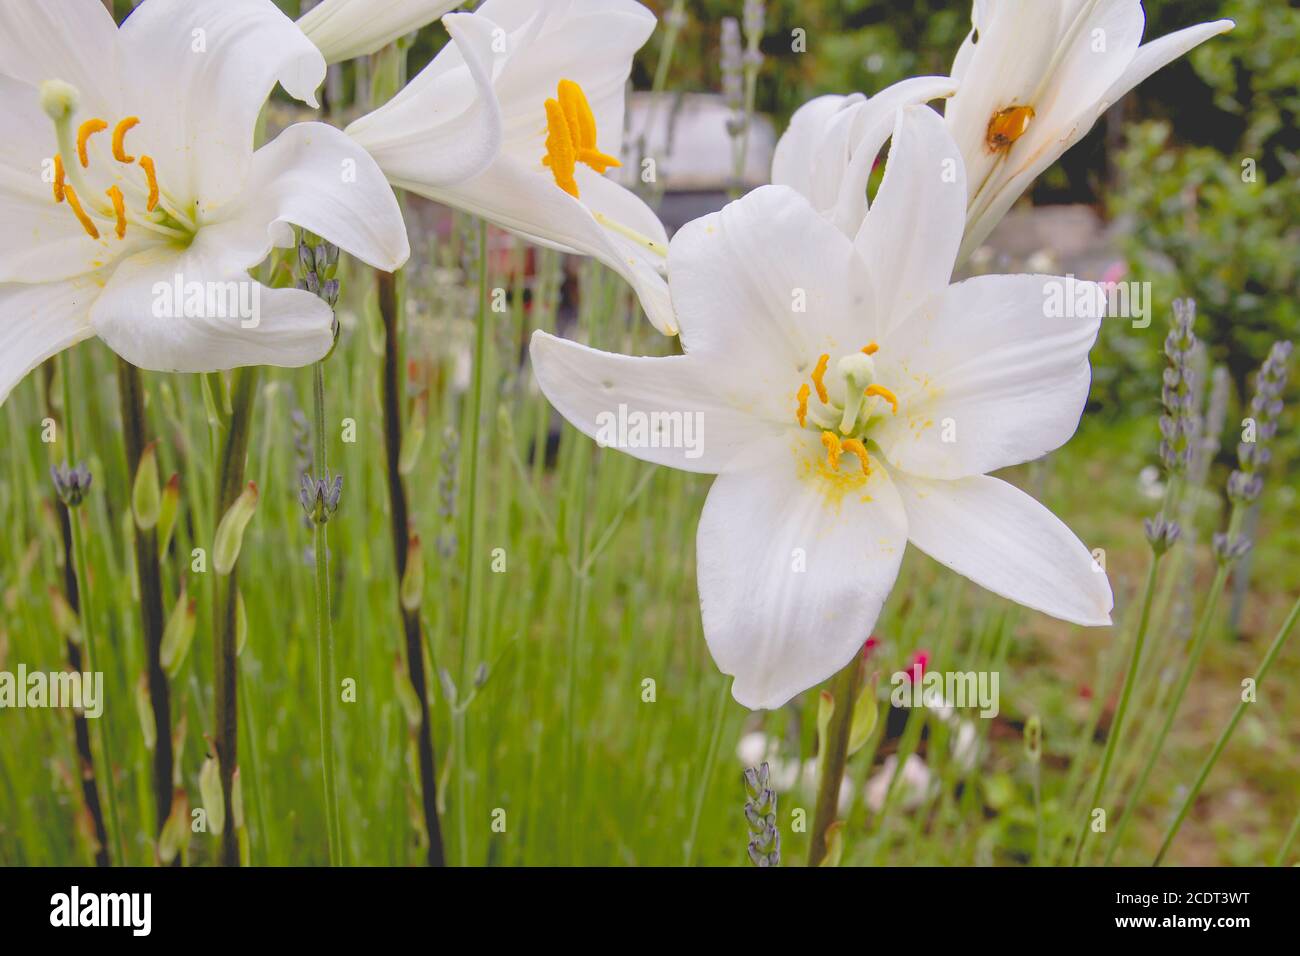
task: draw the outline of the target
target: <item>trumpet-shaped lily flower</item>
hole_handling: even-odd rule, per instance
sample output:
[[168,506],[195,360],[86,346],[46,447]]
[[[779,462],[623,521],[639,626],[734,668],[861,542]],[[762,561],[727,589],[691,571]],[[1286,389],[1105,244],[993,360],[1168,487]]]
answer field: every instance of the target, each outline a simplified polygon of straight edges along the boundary
[[947,104],[946,121],[965,159],[970,192],[967,230],[960,259],[968,257],[983,241],[1032,181],[1082,138],[1109,107],[1153,73],[1206,40],[1233,28],[1233,20],[1220,20],[1187,28],[1142,45],[1146,18],[1140,0],[974,0],[972,30],[957,55],[952,72],[959,91]]
[[257,116],[277,81],[296,98],[310,101],[325,72],[325,61],[295,25],[268,0],[145,0],[119,29],[98,0],[0,3],[0,107],[5,133],[0,146],[0,388],[0,402],[29,371],[56,352],[96,335],[127,361],[145,369],[192,372],[222,370],[249,364],[300,366],[322,359],[332,345],[332,311],[308,291],[263,287],[247,273],[275,248],[293,245],[292,223],[310,230],[373,265],[394,269],[410,255],[397,198],[371,158],[342,132],[317,122],[294,125],[256,153],[253,148]]
[[298,19],[298,25],[319,49],[330,64],[373,53],[402,36],[419,29],[461,5],[465,0],[324,0]]
[[772,183],[794,188],[846,235],[855,237],[866,215],[868,182],[882,148],[894,129],[897,110],[901,107],[952,96],[957,87],[952,79],[946,77],[919,77],[900,82],[868,98],[861,94],[820,96],[796,110],[787,129],[778,141],[773,158]]
[[[443,19],[455,40],[393,100],[349,126],[347,132],[371,152],[394,185],[483,217],[530,240],[568,252],[593,256],[632,283],[652,323],[667,335],[677,332],[664,277],[668,240],[662,223],[643,201],[604,174],[621,163],[626,88],[633,57],[654,30],[655,16],[634,0],[488,0],[473,14],[453,14]],[[464,180],[467,164],[455,161],[478,148],[495,118],[500,136],[487,170]],[[492,96],[475,97],[473,87],[478,74],[487,74]]]
[[1033,498],[988,472],[1038,458],[1068,441],[1077,426],[1091,382],[1088,354],[1100,326],[1095,285],[1083,289],[1089,308],[1062,307],[1068,280],[1041,276],[987,276],[949,285],[965,215],[965,177],[948,174],[960,154],[936,112],[916,105],[900,110],[884,181],[858,235],[850,239],[791,188],[770,185],[683,229],[671,242],[669,277],[685,355],[637,357],[601,352],[538,331],[530,347],[539,386],[559,412],[586,435],[647,461],[715,475],[697,532],[698,583],[705,636],[718,667],[734,677],[734,698],[751,708],[774,708],[840,670],[859,653],[894,583],[907,542],[998,595],[1083,626],[1109,624],[1113,598],[1105,575],[1073,532]]

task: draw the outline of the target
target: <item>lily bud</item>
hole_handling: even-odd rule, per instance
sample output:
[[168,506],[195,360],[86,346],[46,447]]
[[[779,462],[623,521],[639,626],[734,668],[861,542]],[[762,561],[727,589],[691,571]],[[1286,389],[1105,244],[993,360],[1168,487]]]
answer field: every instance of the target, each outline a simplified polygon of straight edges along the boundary
[[141,726],[146,749],[150,752],[155,750],[157,735],[157,726],[152,709],[146,677],[143,673],[136,685],[135,698],[136,707]]
[[408,428],[403,436],[399,460],[399,474],[406,477],[412,472],[418,461],[426,436],[428,412],[426,398],[422,396],[415,404]]
[[232,572],[241,552],[244,533],[256,510],[259,499],[259,493],[256,485],[250,481],[245,490],[222,518],[216,533],[213,550],[213,565],[218,575],[227,576]]
[[861,691],[854,705],[847,755],[852,756],[864,746],[871,736],[877,724],[879,710],[876,698],[877,676],[873,678]]
[[399,656],[395,659],[394,670],[394,691],[405,714],[409,726],[413,729],[419,727],[422,721],[422,707]]
[[160,556],[166,553],[169,548],[179,510],[180,492],[180,479],[179,474],[174,473],[163,488],[157,534]]
[[157,463],[155,442],[148,445],[144,450],[137,468],[133,486],[132,508],[137,528],[146,531],[156,527],[159,521],[161,512],[161,493]]
[[183,788],[177,788],[174,793],[170,812],[160,833],[158,845],[158,855],[162,864],[169,866],[187,846],[189,841],[190,828],[188,795]]
[[836,821],[827,828],[824,838],[827,851],[819,866],[824,867],[839,867],[842,858],[844,845],[843,833],[844,825],[843,821]]
[[422,546],[418,535],[411,535],[408,546],[406,571],[401,582],[400,595],[402,607],[408,612],[413,613],[419,610],[423,600],[424,574],[422,555]]
[[212,834],[219,836],[224,831],[225,817],[225,806],[218,764],[216,758],[208,757],[203,763],[199,777],[200,794],[207,817],[208,828]]
[[180,595],[166,623],[160,650],[161,664],[170,678],[175,679],[179,672],[187,656],[195,634],[197,619],[197,600],[189,597],[183,584]]
[[460,5],[464,0],[404,0],[400,3],[375,4],[369,0],[325,0],[297,21],[299,27],[319,49],[329,63],[335,63],[374,53],[406,34],[412,33]]

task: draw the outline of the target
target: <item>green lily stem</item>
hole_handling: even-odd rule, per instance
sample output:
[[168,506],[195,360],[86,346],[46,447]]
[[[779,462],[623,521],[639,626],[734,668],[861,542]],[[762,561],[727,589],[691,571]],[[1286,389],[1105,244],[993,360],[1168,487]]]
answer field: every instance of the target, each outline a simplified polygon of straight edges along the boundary
[[[134,540],[135,559],[140,590],[140,615],[146,653],[146,670],[149,701],[156,729],[152,766],[153,795],[156,809],[155,835],[160,835],[171,811],[173,788],[173,747],[171,725],[170,685],[161,661],[161,650],[165,621],[160,561],[156,528],[142,529],[137,527]],[[134,482],[148,439],[142,376],[138,368],[119,358],[117,362],[117,376],[120,408],[123,425],[128,477]],[[179,855],[172,865],[180,866]]]
[[[85,650],[85,668],[92,673],[96,666],[95,633],[85,543],[80,522],[76,514],[70,512],[69,519],[71,534],[72,552],[82,609],[80,622]],[[119,866],[126,864],[126,857],[117,804],[113,775],[114,760],[111,734],[107,716],[96,721],[106,771],[104,784],[108,809],[108,825]],[[76,451],[75,432],[71,422],[72,410],[71,359],[66,351],[59,358],[59,375],[61,382],[64,419],[63,430],[69,467],[75,467]]]
[[808,866],[815,867],[820,865],[830,851],[824,838],[837,817],[840,788],[847,762],[847,755],[854,705],[859,683],[860,657],[856,652],[853,659],[831,679],[830,688],[834,707],[818,759],[818,783],[812,830],[810,836]]
[[[1109,865],[1120,844],[1122,836],[1141,797],[1179,711],[1186,692],[1199,665],[1215,615],[1219,599],[1223,592],[1232,566],[1225,561],[1218,568],[1196,628],[1194,637],[1172,699],[1165,712],[1165,717],[1133,789],[1126,797],[1124,810],[1112,836],[1102,865]],[[1229,522],[1229,538],[1235,538],[1244,513],[1240,507],[1234,507]]]
[[[101,801],[88,720],[83,712],[73,711],[74,742],[77,751],[84,803],[91,820],[96,839],[95,862],[98,867],[111,867],[110,844]],[[63,575],[64,595],[69,607],[79,620],[83,614],[81,603],[72,535],[72,512],[56,493],[53,500],[58,521],[63,555]],[[67,420],[54,409],[52,390],[55,368],[55,362],[47,362],[42,367],[43,386],[41,392],[46,404],[46,414],[62,422]],[[82,651],[76,640],[67,636],[65,646],[69,667],[72,673],[83,673]]]
[[[341,818],[336,777],[336,752],[334,732],[335,653],[332,626],[329,567],[328,528],[325,515],[317,515],[314,526],[315,592],[318,668],[319,716],[330,866],[341,866],[343,852]],[[315,453],[315,481],[326,482],[327,472],[323,360],[314,366]]]
[[[238,765],[237,625],[238,587],[238,566],[227,576],[218,576],[213,620],[214,654],[215,747],[225,805],[228,810],[233,806],[233,777]],[[244,485],[247,455],[259,372],[256,367],[236,369],[232,377],[232,415],[220,443],[221,453],[218,465],[214,520],[218,524],[240,495]],[[222,866],[240,866],[239,842],[232,814],[228,814],[221,837],[220,860]]]
[[[410,535],[408,500],[400,469],[402,441],[402,373],[401,344],[398,327],[399,299],[396,275],[378,270],[376,276],[379,309],[385,332],[382,378],[382,391],[385,451],[392,537],[397,581],[402,581],[406,573]],[[402,620],[406,651],[408,678],[419,702],[420,714],[417,743],[423,816],[428,842],[426,861],[428,866],[441,867],[445,865],[445,853],[437,806],[437,774],[420,615],[403,607],[398,586],[394,590]]]
[[[1205,782],[1244,714],[1250,702],[1243,699],[1238,704],[1232,716],[1218,738],[1214,747],[1204,762],[1196,779],[1186,796],[1177,814],[1168,829],[1161,846],[1153,861],[1153,866],[1159,866],[1164,859],[1183,822],[1197,798]],[[1296,601],[1270,646],[1254,677],[1254,686],[1257,690],[1285,644],[1300,617],[1300,601]]]
[[1102,762],[1094,786],[1090,803],[1086,806],[1084,820],[1072,859],[1072,866],[1078,866],[1090,829],[1090,809],[1098,807],[1121,734],[1128,707],[1141,662],[1143,649],[1149,627],[1152,606],[1156,588],[1161,553],[1153,551],[1147,576],[1139,623],[1120,700],[1108,734]]
[[[460,622],[460,675],[458,685],[462,692],[468,687],[471,654],[470,635],[474,620],[478,562],[477,549],[480,438],[487,339],[489,266],[486,221],[479,220],[477,245],[479,270],[478,297],[468,430],[468,436],[462,447],[468,455],[466,484],[468,501],[465,553],[465,579]],[[459,861],[461,866],[469,866],[468,809],[468,755],[465,750],[463,715],[455,763],[458,810]]]

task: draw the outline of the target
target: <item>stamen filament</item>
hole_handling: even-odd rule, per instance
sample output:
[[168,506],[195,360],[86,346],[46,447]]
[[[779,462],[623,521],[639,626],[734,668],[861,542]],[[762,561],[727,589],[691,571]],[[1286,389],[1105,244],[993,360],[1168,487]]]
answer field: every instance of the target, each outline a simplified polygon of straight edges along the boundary
[[656,254],[666,259],[668,255],[668,251],[665,245],[650,238],[612,219],[600,212],[593,210],[592,214],[598,223]]
[[64,190],[65,196],[69,205],[84,229],[91,238],[98,240],[100,236],[99,232],[91,218],[86,213],[82,207],[75,190],[71,185],[65,185]]
[[102,119],[95,118],[86,121],[80,125],[77,135],[77,151],[81,167],[88,168],[89,160],[87,149],[88,140],[91,136],[108,128],[108,124]]
[[124,142],[126,133],[140,122],[138,117],[132,116],[123,119],[117,124],[113,132],[112,147],[113,156],[119,163],[130,164],[134,162],[134,157],[126,154]]

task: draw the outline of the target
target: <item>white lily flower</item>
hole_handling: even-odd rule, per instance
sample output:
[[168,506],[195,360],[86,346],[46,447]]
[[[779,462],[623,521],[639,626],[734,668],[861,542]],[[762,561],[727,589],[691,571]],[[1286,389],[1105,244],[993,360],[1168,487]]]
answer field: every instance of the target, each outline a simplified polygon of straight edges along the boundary
[[772,184],[793,187],[846,235],[855,237],[866,215],[868,182],[878,155],[893,131],[898,108],[953,96],[957,84],[949,77],[917,77],[897,83],[869,98],[861,94],[820,96],[806,103],[793,114],[790,125],[777,143],[772,166]]
[[465,0],[324,0],[297,20],[299,27],[320,50],[329,64],[339,62],[373,53],[403,36],[421,28],[461,5]]
[[[654,30],[655,15],[634,0],[488,0],[473,14],[453,14],[443,19],[455,40],[392,101],[348,127],[347,132],[370,151],[395,185],[487,219],[530,240],[568,252],[593,256],[632,283],[652,323],[666,335],[677,332],[664,277],[668,236],[660,220],[637,195],[602,174],[620,164],[624,134],[625,91],[634,55]],[[496,118],[502,135],[489,168],[463,182],[464,164],[448,172],[446,158],[466,149]],[[493,96],[475,98],[473,77],[480,70],[489,78]]]
[[146,369],[200,373],[254,364],[301,366],[321,359],[332,346],[333,311],[311,292],[262,287],[247,274],[273,250],[295,242],[291,223],[306,228],[371,264],[393,270],[410,255],[397,200],[374,161],[342,132],[317,122],[294,125],[261,150],[252,150],[257,116],[277,80],[294,96],[310,101],[326,70],[322,56],[270,0],[145,0],[119,29],[98,0],[51,0],[35,3],[0,2],[0,113],[5,131],[0,158],[0,402],[30,370],[56,353],[96,334],[127,361]]
[[634,357],[601,352],[538,331],[530,344],[535,373],[550,402],[579,430],[645,461],[716,475],[697,533],[698,582],[705,636],[718,667],[735,677],[733,696],[751,708],[774,708],[839,671],[859,652],[893,586],[907,542],[998,595],[1079,625],[1108,625],[1113,602],[1108,581],[1078,538],[1040,503],[989,472],[1038,458],[1066,442],[1076,429],[1090,386],[1089,355],[1101,318],[1048,318],[1058,294],[1073,287],[1099,312],[1098,287],[1046,276],[987,276],[949,285],[965,217],[966,188],[957,147],[932,109],[913,106],[900,110],[884,181],[857,237],[848,238],[791,188],[770,185],[684,228],[671,242],[669,275],[684,356]]
[[1233,20],[1220,20],[1187,28],[1141,45],[1146,19],[1140,0],[974,0],[973,29],[957,55],[951,74],[960,87],[946,107],[946,123],[963,152],[970,187],[968,225],[959,260],[969,257],[1034,180],[1086,134],[1109,107],[1153,73],[1205,41],[1234,27]]

